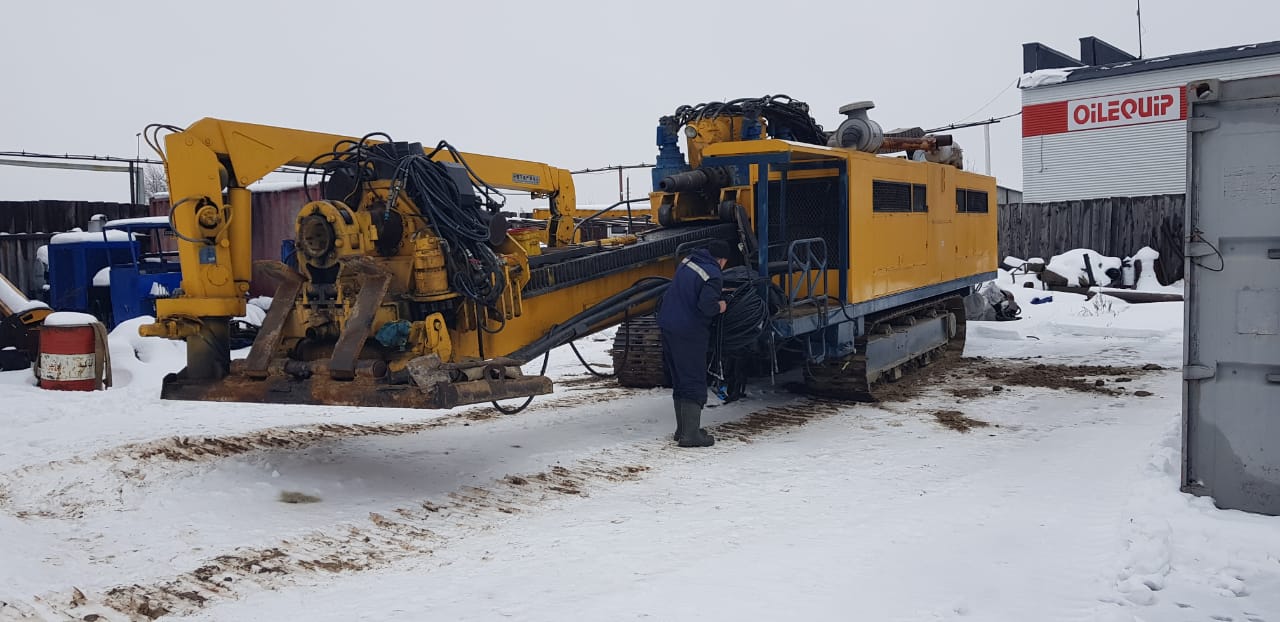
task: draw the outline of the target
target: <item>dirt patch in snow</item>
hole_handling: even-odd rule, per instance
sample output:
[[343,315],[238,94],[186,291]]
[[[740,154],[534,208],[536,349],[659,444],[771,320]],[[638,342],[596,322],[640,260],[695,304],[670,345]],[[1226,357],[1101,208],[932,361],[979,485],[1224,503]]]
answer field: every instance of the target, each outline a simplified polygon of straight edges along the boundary
[[952,395],[958,398],[965,399],[974,399],[990,395],[994,392],[991,388],[966,387],[964,388],[955,388],[948,390]]
[[1122,395],[1124,389],[1112,385],[1111,379],[1122,377],[1129,378],[1144,373],[1144,367],[1069,365],[1037,364],[1029,366],[1015,366],[991,364],[982,365],[981,373],[990,379],[1004,385],[1009,385],[1048,388],[1058,390],[1064,389],[1115,396]]
[[990,423],[981,420],[970,418],[960,411],[950,410],[936,411],[933,415],[938,422],[944,426],[962,433],[968,433],[974,428],[990,427]]
[[733,439],[750,442],[751,438],[762,433],[781,428],[797,427],[835,414],[849,405],[838,401],[822,399],[809,399],[797,403],[768,407],[751,413],[739,420],[727,422],[708,428],[718,440]]
[[613,387],[617,385],[616,381],[613,377],[601,378],[589,375],[584,377],[579,377],[559,380],[555,382],[556,388],[569,388],[579,390],[586,388],[604,388]]
[[[413,434],[437,428],[481,422],[508,416],[486,406],[419,422],[384,424],[325,424],[284,428],[271,428],[247,434],[211,437],[174,437],[120,447],[110,453],[144,460],[202,461],[262,450],[300,449],[334,439],[373,436],[396,436]],[[584,395],[577,394],[534,401],[524,413],[573,406],[617,397],[627,390],[618,389]]]

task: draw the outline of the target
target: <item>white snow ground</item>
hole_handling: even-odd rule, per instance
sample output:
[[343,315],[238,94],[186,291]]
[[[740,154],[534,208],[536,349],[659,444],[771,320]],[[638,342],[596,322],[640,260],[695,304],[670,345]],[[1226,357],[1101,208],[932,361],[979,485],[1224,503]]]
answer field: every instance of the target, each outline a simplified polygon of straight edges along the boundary
[[[8,404],[0,438],[0,619],[144,619],[163,612],[206,620],[605,620],[645,618],[659,620],[1280,620],[1280,519],[1214,509],[1211,501],[1178,493],[1181,303],[1130,304],[1055,292],[1051,304],[1029,303],[1051,292],[1014,288],[1025,320],[970,324],[966,356],[1015,369],[1037,364],[1162,365],[1166,370],[1099,377],[1122,395],[1012,385],[996,393],[989,378],[954,370],[911,399],[877,405],[831,404],[760,386],[749,399],[703,411],[721,441],[708,451],[673,448],[668,392],[624,390],[586,378],[570,351],[554,352],[549,374],[565,382],[520,415],[496,417],[480,406],[453,412],[159,401],[159,377],[182,366],[182,345],[136,336],[137,319],[111,334],[117,388],[86,394],[45,392],[33,386],[28,372],[0,372],[0,403]],[[939,425],[933,414],[951,409],[992,425],[961,433]],[[590,362],[608,363],[606,334],[579,344]],[[280,503],[283,492],[312,496],[313,503]]]

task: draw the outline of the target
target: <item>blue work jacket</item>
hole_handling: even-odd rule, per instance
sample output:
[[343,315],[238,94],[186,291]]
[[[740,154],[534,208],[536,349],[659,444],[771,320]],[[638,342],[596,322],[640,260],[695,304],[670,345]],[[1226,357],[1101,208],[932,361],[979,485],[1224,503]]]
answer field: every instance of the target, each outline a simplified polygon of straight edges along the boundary
[[706,340],[712,321],[719,313],[719,303],[722,293],[722,272],[717,260],[705,249],[697,249],[680,263],[667,290],[664,295],[657,314],[657,320],[660,328],[674,335],[686,336]]

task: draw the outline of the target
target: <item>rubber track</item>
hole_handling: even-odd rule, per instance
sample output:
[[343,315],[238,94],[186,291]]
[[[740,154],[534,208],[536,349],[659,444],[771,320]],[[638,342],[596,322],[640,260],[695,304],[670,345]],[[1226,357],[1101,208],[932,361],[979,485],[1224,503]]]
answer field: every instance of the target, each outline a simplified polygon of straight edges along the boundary
[[[962,297],[953,296],[932,300],[876,314],[868,318],[867,331],[855,341],[855,354],[841,359],[807,366],[805,370],[806,387],[811,393],[827,397],[868,402],[877,402],[877,388],[888,382],[895,382],[919,368],[946,359],[957,359],[962,355],[965,341],[966,323]],[[880,327],[902,317],[936,311],[940,313],[951,312],[956,318],[956,335],[944,345],[919,356],[883,373],[873,382],[868,379],[866,352],[868,339],[878,334]]]
[[670,382],[665,371],[662,356],[661,333],[653,314],[628,319],[620,326],[615,335],[614,345],[611,351],[616,378],[621,386],[633,388],[649,388],[669,386]]

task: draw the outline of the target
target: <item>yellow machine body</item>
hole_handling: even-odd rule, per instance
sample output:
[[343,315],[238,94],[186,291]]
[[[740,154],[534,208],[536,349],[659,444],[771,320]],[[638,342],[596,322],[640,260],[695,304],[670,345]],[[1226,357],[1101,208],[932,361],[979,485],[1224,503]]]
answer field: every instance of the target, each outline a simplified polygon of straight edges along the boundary
[[[452,247],[406,191],[388,179],[371,179],[340,201],[330,197],[303,205],[296,224],[297,271],[276,262],[260,262],[257,278],[274,279],[281,287],[248,359],[231,364],[226,353],[226,319],[243,314],[252,269],[249,184],[284,165],[318,167],[333,161],[340,147],[378,142],[276,127],[207,119],[167,136],[165,154],[183,274],[180,293],[158,301],[156,323],[140,327],[141,334],[187,340],[188,368],[166,382],[166,398],[442,407],[550,392],[548,379],[521,375],[520,360],[505,358],[547,336],[552,329],[648,277],[669,277],[675,268],[675,248],[652,250],[633,235],[573,245],[574,187],[569,172],[540,163],[436,149],[431,156],[439,161],[465,163],[469,182],[546,197],[551,201],[545,233],[497,231],[482,249],[492,249],[494,268],[482,284],[502,293],[483,306],[462,296],[456,286],[458,265],[479,260]],[[579,329],[588,333],[653,310],[652,296],[628,305]],[[625,263],[610,254],[636,246]],[[545,267],[530,267],[531,249]],[[608,264],[598,270],[585,261]],[[447,266],[450,251],[458,261]]]
[[[786,173],[787,182],[794,184],[824,180],[847,187],[847,195],[810,208],[825,211],[829,226],[839,226],[840,235],[827,237],[838,240],[848,254],[848,270],[831,268],[819,281],[817,293],[834,296],[842,289],[845,303],[858,303],[969,277],[990,275],[997,269],[996,186],[995,178],[964,171],[950,165],[915,161],[836,148],[772,139],[744,141],[736,140],[697,143],[690,139],[688,149],[702,158],[750,160],[758,156],[785,156],[786,161],[806,168]],[[653,192],[650,200],[656,211],[668,204],[674,208],[669,224],[723,220],[722,205],[742,205],[753,230],[759,230],[760,209],[755,209],[762,165],[748,164],[746,183],[720,188],[714,202],[695,192]],[[908,211],[877,209],[876,191],[888,184],[924,193]],[[785,175],[780,170],[768,173],[769,181],[776,185]],[[847,210],[843,223],[831,215],[832,210]],[[962,205],[957,200],[971,199]]]

